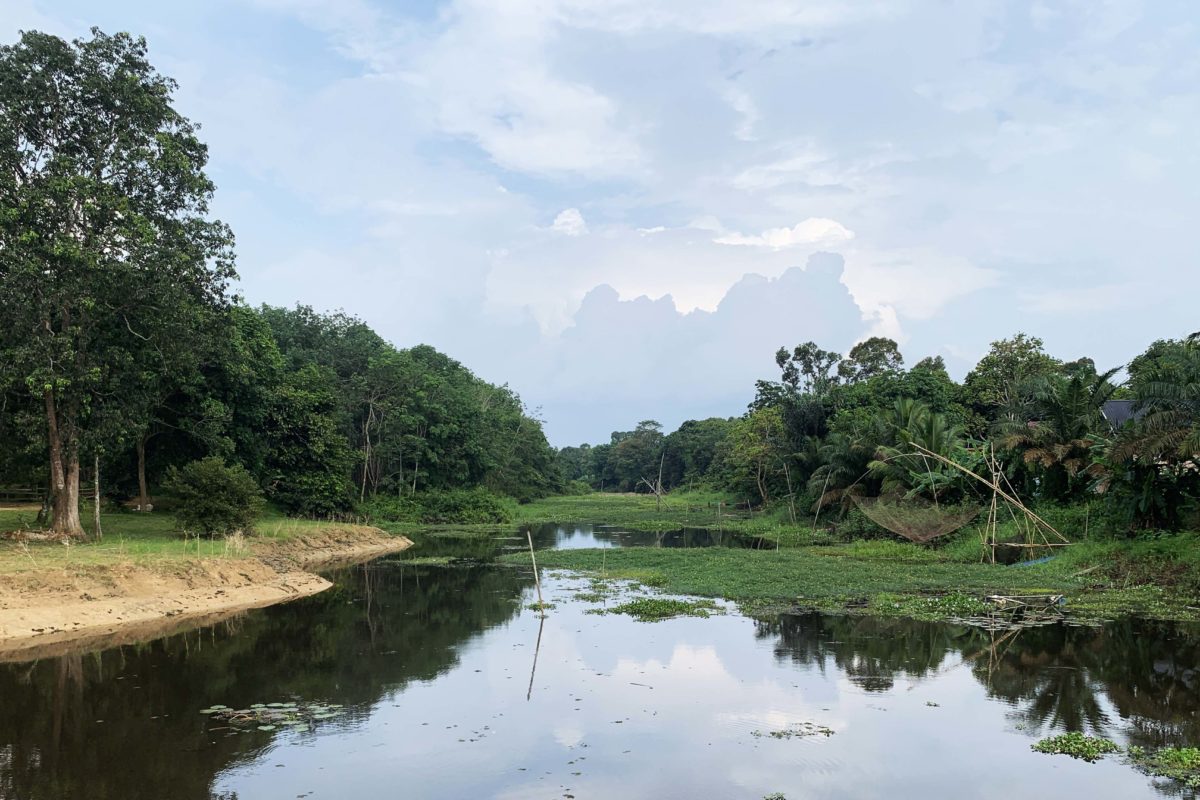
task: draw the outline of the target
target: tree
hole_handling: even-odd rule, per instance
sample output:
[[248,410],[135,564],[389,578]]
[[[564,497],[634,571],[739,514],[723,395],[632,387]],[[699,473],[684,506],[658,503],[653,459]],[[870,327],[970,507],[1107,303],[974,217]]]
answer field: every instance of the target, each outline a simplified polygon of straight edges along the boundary
[[776,408],[765,408],[748,414],[735,422],[728,435],[727,466],[731,468],[742,484],[752,485],[764,505],[770,502],[774,486],[782,475],[788,485],[788,494],[791,495],[791,484],[782,413]]
[[984,427],[1015,407],[1022,398],[1022,390],[1028,388],[1032,379],[1055,371],[1061,363],[1044,352],[1042,339],[1019,333],[1012,338],[993,341],[988,352],[967,376],[963,385],[964,404],[981,419],[974,427]]
[[614,432],[612,439],[612,448],[608,460],[608,466],[621,491],[636,491],[641,481],[652,482],[656,481],[663,454],[664,438],[661,424],[654,420],[640,421],[633,432]]
[[206,218],[213,187],[203,170],[208,155],[192,124],[171,106],[175,82],[157,73],[147,61],[145,41],[122,34],[108,36],[93,28],[92,39],[69,42],[44,33],[25,32],[17,44],[0,48],[0,361],[44,407],[53,504],[52,530],[63,536],[82,536],[78,505],[81,449],[97,446],[96,434],[126,412],[118,378],[151,369],[175,330],[176,308],[180,303],[216,307],[224,304],[227,283],[234,275],[230,233],[225,225]]
[[266,422],[268,485],[267,494],[289,512],[313,516],[324,516],[344,511],[351,503],[351,471],[353,456],[348,442],[338,429],[336,380],[329,370],[313,363],[286,377]]
[[1130,383],[1140,416],[1120,430],[1109,447],[1103,447],[1097,471],[1101,475],[1098,484],[1128,515],[1133,527],[1179,529],[1184,524],[1185,512],[1200,500],[1200,341],[1194,336],[1182,341],[1158,341],[1129,365]]
[[903,358],[895,341],[889,338],[876,336],[867,339],[855,345],[850,351],[847,358],[838,364],[838,374],[842,381],[852,383],[862,381],[875,376],[899,372],[903,365]]
[[810,341],[796,346],[789,355],[787,348],[780,348],[776,353],[776,362],[782,372],[782,382],[794,390],[820,396],[825,394],[839,381],[836,371],[841,359],[839,354],[821,349],[815,342]]
[[1111,381],[1118,368],[1097,375],[1093,368],[1090,375],[1086,369],[1072,370],[1070,376],[1055,374],[1037,376],[1020,394],[1030,400],[1011,410],[994,426],[1000,445],[1020,453],[1024,462],[1040,470],[1041,478],[1038,492],[1042,498],[1060,501],[1081,495],[1087,488],[1087,471],[1092,462],[1092,436],[1103,433],[1106,426],[1101,410],[1105,402],[1111,399],[1117,388]]

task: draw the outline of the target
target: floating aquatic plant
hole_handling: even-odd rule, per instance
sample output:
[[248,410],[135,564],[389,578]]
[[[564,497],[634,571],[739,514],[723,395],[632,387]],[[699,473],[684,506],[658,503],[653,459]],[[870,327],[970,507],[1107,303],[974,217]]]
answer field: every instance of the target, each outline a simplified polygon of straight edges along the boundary
[[720,611],[712,600],[698,600],[688,601],[673,599],[643,597],[626,602],[608,609],[592,609],[588,613],[620,613],[629,615],[640,621],[655,621],[680,616],[708,617],[711,612]]
[[1129,761],[1147,774],[1176,781],[1191,789],[1200,789],[1200,748],[1188,747],[1181,748],[1167,747],[1151,750],[1132,746],[1128,751]]
[[836,732],[831,728],[811,722],[801,722],[784,729],[768,731],[757,730],[752,732],[753,736],[760,738],[765,737],[780,739],[802,738],[820,735],[828,737]]
[[303,731],[310,729],[312,723],[334,718],[343,712],[342,704],[271,702],[273,703],[255,703],[246,708],[236,709],[219,703],[199,711],[199,713],[228,724],[233,731],[259,730],[265,732],[275,730],[281,726]]
[[1106,739],[1087,736],[1079,732],[1068,733],[1042,739],[1031,746],[1034,751],[1049,754],[1063,754],[1090,762],[1094,762],[1107,754],[1119,751],[1120,747],[1115,743]]

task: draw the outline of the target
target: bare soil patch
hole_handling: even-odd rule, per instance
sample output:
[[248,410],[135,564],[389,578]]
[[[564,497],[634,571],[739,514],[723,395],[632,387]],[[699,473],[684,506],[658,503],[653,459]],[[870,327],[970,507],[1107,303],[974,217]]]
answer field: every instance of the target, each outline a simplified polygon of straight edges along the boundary
[[311,595],[330,587],[329,580],[305,570],[362,561],[409,547],[412,541],[367,526],[337,526],[279,540],[251,540],[252,555],[242,558],[201,558],[145,563],[120,562],[109,564],[67,566],[0,575],[0,661],[22,660],[125,641],[134,641],[163,634],[164,630],[212,621],[230,614]]

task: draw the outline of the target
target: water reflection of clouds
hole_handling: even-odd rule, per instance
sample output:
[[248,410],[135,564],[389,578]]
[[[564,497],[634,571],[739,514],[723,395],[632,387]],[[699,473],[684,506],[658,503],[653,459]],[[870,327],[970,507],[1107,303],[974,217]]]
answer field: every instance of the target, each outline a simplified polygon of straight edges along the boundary
[[[357,727],[309,739],[299,748],[281,736],[275,748],[221,775],[216,785],[245,797],[290,798],[314,790],[312,797],[377,796],[385,789],[410,788],[413,796],[527,798],[647,797],[662,800],[702,797],[758,798],[777,791],[791,798],[937,797],[953,785],[970,786],[971,797],[1009,797],[1013,794],[1106,797],[1152,796],[1144,779],[1120,765],[1077,765],[1029,754],[1030,735],[1012,728],[1009,704],[989,699],[976,676],[951,652],[905,672],[875,649],[869,659],[845,650],[844,638],[819,629],[796,628],[787,642],[756,632],[755,622],[736,615],[641,624],[625,616],[585,614],[593,606],[570,599],[586,583],[577,578],[550,578],[543,589],[559,604],[546,618],[531,683],[539,620],[530,610],[459,645],[456,665],[433,681],[411,683],[376,704],[367,720]],[[832,728],[834,735],[781,740],[752,733],[786,729],[803,722]],[[888,683],[864,688],[861,674],[886,676]],[[872,630],[868,642],[885,642]]]

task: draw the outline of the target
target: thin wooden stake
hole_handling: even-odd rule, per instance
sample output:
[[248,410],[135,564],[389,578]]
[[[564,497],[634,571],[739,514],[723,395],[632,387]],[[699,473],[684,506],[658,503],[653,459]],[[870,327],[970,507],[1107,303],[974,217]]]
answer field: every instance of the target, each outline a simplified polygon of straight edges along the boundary
[[531,697],[538,656],[540,652],[540,646],[545,618],[544,613],[539,623],[539,628],[531,670],[530,680],[527,692],[527,703]]
[[531,534],[530,530],[527,527],[526,531],[534,574],[539,606],[539,613],[545,618],[545,605],[543,600],[540,582],[540,577],[538,571]]

